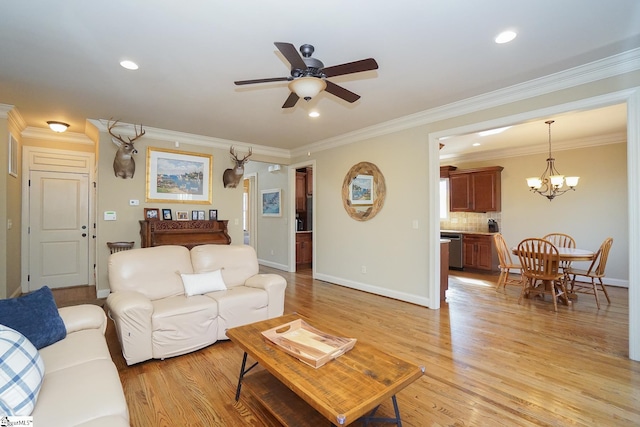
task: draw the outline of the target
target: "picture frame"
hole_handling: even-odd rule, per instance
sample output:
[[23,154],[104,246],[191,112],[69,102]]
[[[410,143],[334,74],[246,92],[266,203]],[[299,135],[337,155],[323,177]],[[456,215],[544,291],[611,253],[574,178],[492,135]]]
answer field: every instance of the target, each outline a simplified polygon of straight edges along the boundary
[[198,220],[206,220],[205,214],[206,214],[204,210],[199,210],[198,213]]
[[261,190],[261,209],[263,217],[282,217],[282,211],[281,206],[282,204],[281,189],[276,189]]
[[198,220],[198,211],[196,210],[192,210],[191,213],[191,220]]
[[161,202],[203,204],[212,204],[212,168],[213,158],[211,154],[185,152],[181,151],[148,147],[147,152],[146,191],[146,202]]
[[11,132],[9,132],[8,155],[8,175],[18,178],[18,144],[16,140]]
[[211,209],[213,210],[209,210],[209,220],[217,220],[218,218],[218,213],[217,209]]
[[188,212],[186,211],[176,211],[176,220],[181,221],[185,221],[189,220]]
[[172,210],[170,209],[163,208],[162,211],[162,219],[165,220],[172,220]]
[[160,213],[158,208],[144,208],[144,213],[145,219],[150,220],[159,220],[160,218]]
[[373,205],[375,197],[374,176],[361,174],[354,177],[349,184],[349,200],[351,205],[368,206]]

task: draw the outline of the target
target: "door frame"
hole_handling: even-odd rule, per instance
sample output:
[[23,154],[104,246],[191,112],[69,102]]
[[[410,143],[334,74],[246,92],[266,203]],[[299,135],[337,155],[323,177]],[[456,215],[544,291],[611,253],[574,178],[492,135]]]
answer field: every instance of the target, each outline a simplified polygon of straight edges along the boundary
[[[317,234],[317,206],[316,183],[317,176],[316,169],[316,160],[310,160],[304,162],[293,164],[288,166],[289,178],[289,210],[288,215],[291,225],[289,228],[289,272],[294,272],[297,270],[296,259],[296,231],[295,222],[296,214],[295,209],[296,203],[296,169],[307,167],[311,167],[313,171],[312,178],[312,187],[313,191],[312,208],[313,215],[312,222],[312,232],[315,237]],[[314,236],[312,239],[312,278],[316,277],[317,240]]]
[[[429,308],[436,309],[440,308],[439,294],[440,288],[440,249],[439,238],[440,234],[439,215],[439,138],[451,134],[476,132],[482,129],[499,128],[511,123],[544,117],[575,110],[590,109],[621,103],[627,103],[627,160],[629,249],[629,261],[637,260],[640,255],[640,175],[640,114],[640,86],[597,96],[581,99],[571,102],[509,116],[505,116],[488,121],[435,132],[428,134],[429,154],[429,182],[426,183],[429,206],[429,225],[428,248],[435,248],[428,255],[426,268],[430,273],[430,282],[428,288]],[[635,262],[629,262],[629,359],[640,362],[640,265]]]
[[29,194],[30,188],[29,183],[31,171],[78,173],[87,174],[89,179],[88,198],[89,220],[92,242],[88,246],[88,286],[96,286],[96,273],[95,275],[97,234],[96,225],[96,196],[95,173],[95,154],[88,152],[64,150],[32,146],[24,146],[22,154],[22,189],[21,198],[22,202],[21,215],[21,290],[23,294],[29,292],[29,255],[30,251],[29,242],[29,221],[30,203]]
[[249,222],[250,236],[249,245],[253,247],[256,252],[258,252],[258,239],[256,238],[257,234],[258,223],[257,219],[258,211],[257,206],[258,202],[257,189],[257,173],[250,173],[245,175],[243,179],[248,179],[250,184],[248,197],[249,201]]

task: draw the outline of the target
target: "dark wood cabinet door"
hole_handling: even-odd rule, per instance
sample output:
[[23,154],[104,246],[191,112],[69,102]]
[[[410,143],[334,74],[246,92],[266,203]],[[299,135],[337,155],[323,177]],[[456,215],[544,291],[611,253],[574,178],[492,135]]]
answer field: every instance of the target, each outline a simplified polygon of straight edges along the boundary
[[296,175],[296,211],[300,212],[301,211],[306,211],[306,174],[301,172],[297,172]]
[[449,182],[450,190],[450,212],[468,211],[472,210],[471,199],[471,174],[459,174],[461,175],[450,176]]
[[501,208],[500,203],[501,199],[500,194],[500,176],[498,172],[492,171],[487,172],[477,172],[472,175],[473,181],[472,185],[473,191],[473,210],[477,212],[485,212],[500,211]]

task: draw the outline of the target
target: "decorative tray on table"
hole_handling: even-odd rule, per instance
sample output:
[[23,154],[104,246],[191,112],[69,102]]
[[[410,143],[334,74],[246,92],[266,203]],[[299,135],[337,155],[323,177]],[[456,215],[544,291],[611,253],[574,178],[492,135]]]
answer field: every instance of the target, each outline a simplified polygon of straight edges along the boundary
[[357,340],[353,338],[349,338],[339,337],[325,333],[311,326],[301,319],[297,319],[274,328],[261,332],[265,337],[276,345],[285,352],[307,364],[315,368],[318,368],[348,351],[353,348]]

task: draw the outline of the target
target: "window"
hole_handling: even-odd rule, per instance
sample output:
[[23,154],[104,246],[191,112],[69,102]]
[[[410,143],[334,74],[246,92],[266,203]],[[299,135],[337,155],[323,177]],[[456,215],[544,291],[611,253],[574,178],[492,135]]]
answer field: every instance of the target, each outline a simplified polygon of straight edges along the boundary
[[449,193],[448,189],[449,181],[447,178],[441,178],[439,185],[440,210],[440,220],[448,219],[449,209]]

